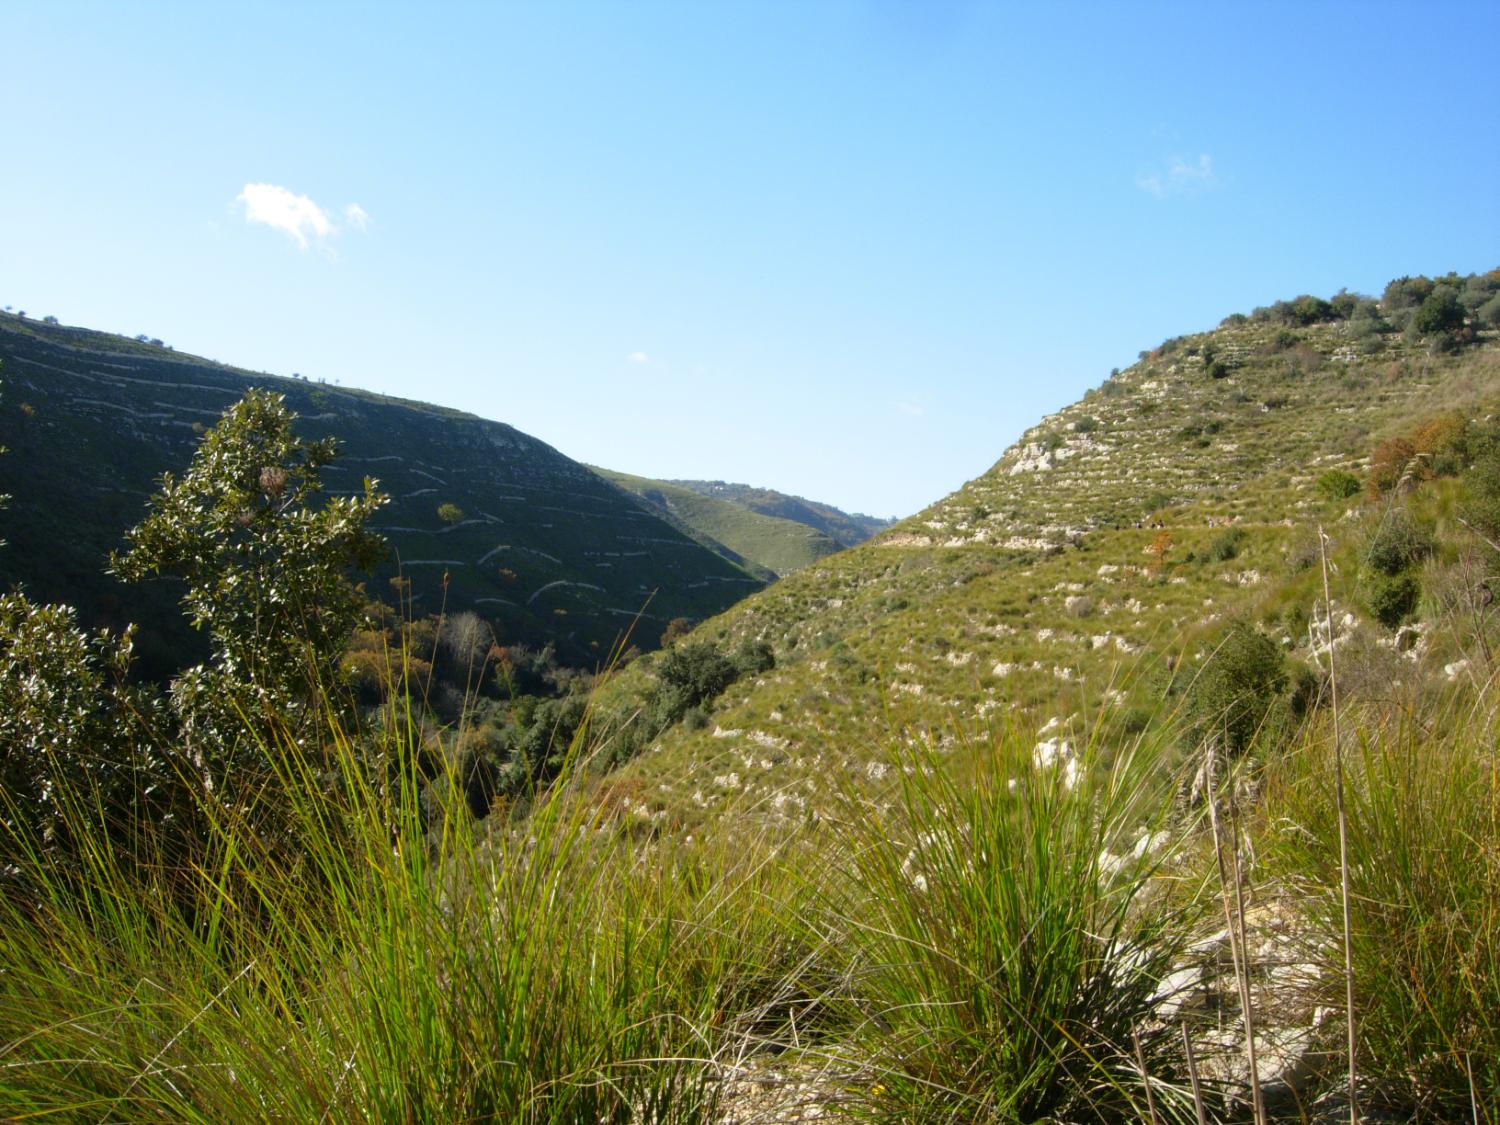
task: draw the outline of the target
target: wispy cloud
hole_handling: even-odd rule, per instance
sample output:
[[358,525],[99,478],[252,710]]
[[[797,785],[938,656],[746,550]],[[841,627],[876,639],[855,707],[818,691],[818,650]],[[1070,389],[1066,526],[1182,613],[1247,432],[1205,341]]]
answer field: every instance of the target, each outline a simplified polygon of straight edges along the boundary
[[243,206],[246,221],[269,226],[289,235],[304,252],[313,243],[321,244],[347,226],[361,232],[370,225],[370,216],[357,204],[351,203],[344,208],[342,225],[326,210],[307,196],[298,194],[282,186],[263,183],[248,183],[234,201]]
[[1211,155],[1201,153],[1193,162],[1178,156],[1172,157],[1165,165],[1137,175],[1136,186],[1157,198],[1188,194],[1214,186],[1218,182]]
[[650,363],[650,357],[644,351],[637,351],[629,354],[626,358],[629,363],[640,365],[645,365]]
[[902,401],[895,404],[895,408],[899,413],[912,418],[920,418],[925,417],[926,410],[919,405],[906,401]]

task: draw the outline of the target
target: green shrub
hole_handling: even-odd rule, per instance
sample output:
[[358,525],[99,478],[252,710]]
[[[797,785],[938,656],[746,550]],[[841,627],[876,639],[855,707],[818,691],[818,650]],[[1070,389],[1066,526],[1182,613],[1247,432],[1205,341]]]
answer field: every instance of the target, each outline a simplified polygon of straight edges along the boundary
[[1210,543],[1206,551],[1206,557],[1212,562],[1222,562],[1231,560],[1238,556],[1243,545],[1248,539],[1248,534],[1241,528],[1233,527],[1216,536]]
[[1378,572],[1367,576],[1364,580],[1366,603],[1373,616],[1387,629],[1394,629],[1410,617],[1415,611],[1420,599],[1421,585],[1416,575],[1409,573],[1390,575]]
[[1463,326],[1465,313],[1456,290],[1446,285],[1439,285],[1424,299],[1414,314],[1410,323],[1411,328],[1423,336],[1432,336],[1456,330]]
[[1384,576],[1393,576],[1415,565],[1430,555],[1434,545],[1432,532],[1414,521],[1405,509],[1397,507],[1388,511],[1381,516],[1363,542],[1362,561],[1366,567]]
[[1319,492],[1327,499],[1336,501],[1351,498],[1359,494],[1362,487],[1358,477],[1344,470],[1334,469],[1324,473],[1318,478],[1316,486]]
[[[1397,1110],[1395,1119],[1432,1122],[1500,1121],[1500,870],[1494,859],[1500,852],[1500,775],[1495,768],[1492,699],[1483,707],[1457,706],[1446,714],[1382,728],[1365,727],[1345,742],[1348,872],[1359,1074]],[[1320,1000],[1335,1012],[1344,1010],[1344,976],[1339,824],[1333,739],[1314,740],[1280,762],[1267,789],[1266,823],[1277,826],[1257,848],[1274,879],[1289,889],[1313,930],[1305,944],[1324,984]],[[1346,1026],[1336,1017],[1325,1029],[1327,1047],[1342,1053]]]
[[1237,754],[1249,746],[1286,681],[1283,653],[1274,642],[1244,622],[1235,622],[1218,638],[1189,686],[1185,706],[1189,734],[1194,746],[1215,739],[1231,754]]
[[1489,298],[1476,310],[1476,318],[1482,326],[1491,329],[1500,329],[1500,294]]
[[107,829],[126,826],[135,817],[151,818],[147,808],[163,796],[171,772],[149,754],[153,704],[144,691],[129,687],[130,636],[88,635],[78,628],[72,607],[37,605],[18,592],[0,596],[0,871],[9,859],[37,848],[66,847],[81,818],[102,837]]

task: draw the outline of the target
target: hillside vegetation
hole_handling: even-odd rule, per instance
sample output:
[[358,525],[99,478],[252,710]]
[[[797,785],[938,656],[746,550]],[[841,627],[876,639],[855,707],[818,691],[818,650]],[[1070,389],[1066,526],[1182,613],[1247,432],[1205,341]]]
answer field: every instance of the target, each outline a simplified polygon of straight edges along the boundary
[[826,504],[764,488],[722,481],[674,480],[665,483],[691,490],[702,495],[724,500],[756,513],[802,524],[826,535],[846,548],[863,542],[896,521],[857,513],[850,514]]
[[[1386,690],[1473,655],[1464,637],[1434,633],[1395,660],[1391,632],[1374,619],[1358,556],[1371,527],[1385,522],[1394,492],[1364,493],[1372,456],[1388,441],[1487,418],[1500,400],[1500,352],[1491,327],[1463,346],[1400,328],[1415,310],[1349,298],[1350,317],[1327,311],[1304,322],[1290,307],[1230,318],[1215,330],[1165,341],[1076,403],[1037,423],[984,475],[865,544],[797,573],[700,628],[696,636],[730,644],[752,639],[773,646],[776,671],[725,693],[707,730],[676,732],[644,768],[674,773],[691,761],[694,779],[662,781],[657,812],[694,822],[708,807],[777,805],[798,815],[838,788],[835,778],[881,768],[878,748],[911,726],[944,737],[1001,719],[1060,730],[1105,719],[1132,732],[1169,721],[1196,669],[1233,620],[1253,622],[1292,662],[1314,670],[1327,625],[1316,625],[1318,526],[1331,534],[1336,617],[1352,614],[1363,679]],[[1408,446],[1410,483],[1433,471],[1435,455]],[[1420,519],[1461,535],[1447,499]]]
[[4,520],[9,549],[0,554],[0,583],[22,582],[35,598],[75,605],[86,622],[120,628],[132,620],[141,626],[137,655],[158,673],[179,666],[199,649],[177,622],[174,590],[125,587],[104,574],[104,559],[139,516],[161,473],[183,469],[205,429],[252,386],[269,387],[284,395],[307,437],[335,436],[341,454],[327,469],[333,494],[357,494],[364,477],[375,477],[391,499],[373,524],[392,549],[369,583],[370,595],[426,613],[473,611],[492,623],[503,643],[553,644],[561,660],[596,667],[626,630],[640,645],[654,644],[668,620],[710,616],[765,582],[704,547],[639,503],[543,443],[510,427],[436,406],[246,371],[171,351],[163,345],[0,314],[0,442],[12,451],[0,461],[0,491],[14,496]]
[[[737,1123],[829,1120],[962,1123],[1500,1121],[1500,702],[1493,685],[1500,626],[1491,587],[1500,557],[1500,270],[1484,276],[1394,281],[1380,299],[1297,297],[1165,343],[1029,432],[986,475],[866,544],[819,561],[668,642],[581,693],[527,705],[524,741],[497,763],[475,741],[496,704],[475,694],[436,732],[411,675],[445,633],[389,626],[380,705],[361,708],[340,671],[360,622],[344,569],[365,555],[385,499],[373,489],[320,502],[314,485],[328,449],[294,439],[282,400],[253,394],[223,414],[181,478],[165,481],[114,565],[125,574],[172,572],[212,639],[210,659],[162,690],[130,680],[130,636],[86,635],[66,609],[0,598],[0,1116],[122,1121],[334,1120]],[[484,669],[505,653],[469,648]]]
[[596,469],[603,477],[635,494],[701,537],[706,545],[715,545],[732,560],[773,578],[786,575],[840,550],[847,545],[802,521],[782,515],[769,515],[734,500],[676,482],[657,481],[608,470]]

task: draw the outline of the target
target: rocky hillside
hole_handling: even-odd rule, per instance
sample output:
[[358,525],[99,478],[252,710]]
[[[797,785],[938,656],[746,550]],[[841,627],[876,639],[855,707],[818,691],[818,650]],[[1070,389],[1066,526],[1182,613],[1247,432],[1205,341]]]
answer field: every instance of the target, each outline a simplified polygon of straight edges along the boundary
[[33,598],[76,604],[87,622],[120,626],[130,619],[144,624],[140,652],[148,669],[168,668],[191,641],[181,628],[170,587],[124,587],[104,574],[105,558],[142,514],[159,474],[186,466],[201,432],[252,385],[284,393],[306,437],[337,436],[342,452],[324,478],[331,491],[354,491],[370,475],[391,498],[376,527],[392,544],[391,561],[372,579],[372,593],[394,603],[398,570],[417,613],[471,609],[493,622],[503,642],[555,643],[561,659],[596,664],[627,628],[638,643],[649,647],[669,619],[708,617],[762,586],[765,580],[700,545],[640,502],[536,439],[506,425],[434,406],[236,369],[145,342],[3,315],[0,319],[0,446],[0,491],[13,497],[3,515],[0,584],[24,583]]
[[[952,742],[997,723],[1016,723],[1043,743],[1101,732],[1127,733],[1177,720],[1185,682],[1231,621],[1243,619],[1315,674],[1328,627],[1318,619],[1318,526],[1331,532],[1336,612],[1358,654],[1347,675],[1384,688],[1462,663],[1456,638],[1425,635],[1415,612],[1401,637],[1372,620],[1358,544],[1383,508],[1360,491],[1379,441],[1411,433],[1437,418],[1483,419],[1500,403],[1500,350],[1495,331],[1474,315],[1455,333],[1399,332],[1413,310],[1365,300],[1352,318],[1321,301],[1306,320],[1288,302],[1155,347],[1074,404],[1039,421],[985,474],[874,540],[800,571],[703,626],[696,636],[725,645],[764,640],[776,651],[776,669],[726,691],[705,728],[671,730],[637,766],[644,816],[692,821],[720,808],[748,807],[795,818],[817,809],[842,778],[880,777],[887,768],[882,748],[918,729]],[[1420,454],[1406,475],[1426,473]]]
[[774,580],[849,546],[799,519],[763,513],[748,505],[679,483],[653,480],[596,468],[602,476],[644,500],[700,541],[735,562]]

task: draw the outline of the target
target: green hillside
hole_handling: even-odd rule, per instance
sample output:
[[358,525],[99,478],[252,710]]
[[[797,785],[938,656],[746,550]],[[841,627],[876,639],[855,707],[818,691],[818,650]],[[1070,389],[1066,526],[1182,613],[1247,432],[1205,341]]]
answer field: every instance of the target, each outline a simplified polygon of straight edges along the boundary
[[768,577],[784,576],[842,549],[845,544],[802,521],[783,516],[764,514],[754,508],[678,482],[658,481],[603,469],[596,469],[602,476],[648,502],[664,514],[705,537],[704,543],[726,549],[729,560],[760,569]]
[[252,385],[283,393],[306,437],[336,436],[342,452],[325,477],[332,492],[355,492],[370,475],[391,498],[374,527],[391,542],[391,560],[371,580],[371,592],[394,603],[397,567],[410,584],[401,592],[417,613],[472,610],[494,623],[502,642],[555,643],[560,658],[577,664],[596,664],[625,629],[648,647],[673,617],[710,617],[765,582],[700,545],[642,505],[545,444],[508,426],[432,405],[244,371],[136,340],[0,315],[0,442],[11,454],[0,459],[0,491],[13,497],[2,518],[8,547],[0,554],[0,586],[23,582],[34,599],[74,604],[88,622],[121,627],[129,620],[141,622],[140,658],[153,671],[170,666],[190,644],[169,586],[124,587],[103,573],[106,556],[140,517],[161,473],[185,467],[201,432]]
[[[1500,718],[1493,693],[1500,649],[1500,271],[1480,277],[1396,281],[1381,300],[1297,298],[1171,341],[1026,433],[988,473],[869,543],[815,562],[608,676],[552,675],[552,698],[465,690],[445,731],[423,720],[405,641],[379,710],[359,713],[298,667],[300,652],[326,668],[358,606],[338,592],[263,632],[261,593],[344,564],[337,535],[297,557],[307,571],[211,563],[187,579],[207,594],[227,659],[161,693],[123,678],[117,644],[79,633],[66,610],[0,598],[0,1041],[0,1116],[114,1120],[805,1121],[1282,1125],[1347,1121],[1500,1122]],[[93,398],[38,397],[35,351],[18,410],[28,458],[49,447],[23,428],[40,417],[67,435],[103,393],[126,431],[145,427],[96,353]],[[285,421],[276,405],[277,444],[254,446],[232,425],[205,448],[275,499]],[[287,547],[303,525],[294,509],[246,506],[243,490],[219,494],[214,546],[253,523]],[[511,661],[468,636],[469,657]]]
[[[906,730],[952,739],[1002,721],[1038,731],[1111,727],[1118,734],[1173,722],[1189,675],[1234,619],[1247,618],[1299,665],[1315,669],[1316,528],[1323,524],[1333,536],[1335,607],[1356,622],[1362,674],[1370,685],[1411,684],[1463,657],[1459,638],[1433,635],[1418,646],[1420,662],[1394,661],[1392,632],[1373,621],[1357,555],[1382,507],[1358,494],[1376,444],[1439,419],[1484,420],[1500,401],[1500,348],[1492,327],[1455,336],[1398,331],[1414,317],[1397,295],[1341,316],[1325,301],[1307,322],[1288,301],[1143,352],[1139,362],[1027,431],[990,471],[867,543],[801,570],[702,626],[695,636],[726,646],[763,640],[777,653],[775,671],[731,686],[702,730],[675,728],[637,768],[656,817],[694,823],[725,809],[750,808],[796,818],[831,801],[845,778],[883,775],[878,748]],[[1467,298],[1476,307],[1497,284],[1494,274],[1474,281]]]
[[666,482],[712,498],[724,500],[756,513],[799,523],[823,533],[845,548],[863,542],[895,522],[862,514],[850,514],[828,505],[768,489],[722,481],[674,480]]

